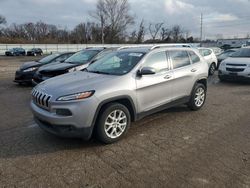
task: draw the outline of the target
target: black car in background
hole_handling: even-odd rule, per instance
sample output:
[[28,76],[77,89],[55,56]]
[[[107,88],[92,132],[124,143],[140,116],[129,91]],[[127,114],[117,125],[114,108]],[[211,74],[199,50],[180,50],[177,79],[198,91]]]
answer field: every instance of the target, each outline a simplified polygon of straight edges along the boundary
[[41,55],[39,56],[43,55],[43,53],[42,49],[38,48],[33,48],[27,51],[27,56],[34,56]]
[[8,50],[5,52],[6,57],[7,56],[22,56],[20,55],[25,56],[26,54],[26,53],[24,49],[22,48],[13,48]]
[[33,78],[32,82],[35,86],[36,85],[41,82],[50,78],[64,74],[69,72],[73,72],[78,70],[82,70],[86,68],[89,64],[90,63],[100,58],[114,50],[114,47],[113,49],[109,48],[110,49],[102,48],[90,48],[88,49],[82,50],[76,53],[70,57],[63,63],[57,63],[44,66],[39,68],[36,72]]
[[45,57],[38,61],[27,62],[25,63],[16,71],[15,78],[14,82],[21,84],[26,83],[26,84],[30,84],[32,83],[32,79],[34,75],[38,68],[42,66],[59,62],[60,63],[64,62],[65,60],[74,54],[74,52],[68,52],[64,53],[56,53]]

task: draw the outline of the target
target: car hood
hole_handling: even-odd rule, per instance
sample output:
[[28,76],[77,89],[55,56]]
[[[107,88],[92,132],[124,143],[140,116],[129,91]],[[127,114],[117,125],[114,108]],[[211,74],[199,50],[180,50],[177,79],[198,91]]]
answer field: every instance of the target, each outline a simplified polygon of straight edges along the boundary
[[30,61],[32,62],[27,62],[22,65],[21,65],[20,69],[22,70],[33,67],[38,67],[42,65],[41,63],[34,61]]
[[242,64],[250,64],[250,58],[234,58],[230,57],[225,60],[224,61],[225,63],[229,63]]
[[63,63],[54,63],[49,65],[43,66],[40,68],[39,67],[39,72],[48,72],[61,71],[65,70],[78,66],[77,64]]
[[76,93],[86,91],[94,90],[98,87],[104,83],[108,85],[112,83],[110,82],[115,79],[113,78],[118,76],[99,74],[98,74],[80,71],[76,71],[76,72],[69,73],[59,76],[52,78],[41,83],[37,86],[36,85],[36,89],[41,90],[41,91],[53,96],[53,97],[57,97]]

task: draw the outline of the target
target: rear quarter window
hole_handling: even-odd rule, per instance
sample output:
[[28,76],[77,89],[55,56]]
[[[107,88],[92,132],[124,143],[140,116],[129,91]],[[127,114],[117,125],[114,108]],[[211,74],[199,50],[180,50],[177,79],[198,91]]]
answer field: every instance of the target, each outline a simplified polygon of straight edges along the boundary
[[173,69],[175,69],[187,66],[191,64],[189,56],[187,52],[186,51],[178,50],[170,50],[172,51],[168,51],[169,57],[171,58],[173,66]]
[[195,52],[191,51],[188,52],[191,60],[193,64],[196,63],[200,62],[200,58]]

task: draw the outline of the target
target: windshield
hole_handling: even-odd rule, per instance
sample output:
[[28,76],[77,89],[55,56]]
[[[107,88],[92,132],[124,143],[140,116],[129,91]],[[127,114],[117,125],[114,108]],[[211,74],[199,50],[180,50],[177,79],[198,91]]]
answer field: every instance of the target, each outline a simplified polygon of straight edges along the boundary
[[81,51],[73,55],[66,60],[65,61],[66,63],[79,64],[83,64],[87,63],[95,56],[99,53],[99,51],[93,50],[83,50],[85,51]]
[[92,72],[102,74],[121,75],[125,74],[131,71],[134,67],[142,58],[145,54],[146,53],[138,52],[123,52],[119,51],[121,52],[114,52],[109,54],[102,58],[98,60],[94,63],[89,66],[86,70],[89,72]]
[[234,53],[236,52],[232,50],[227,50],[229,51],[226,51],[220,54],[219,57],[220,58],[228,57]]
[[48,63],[60,55],[61,54],[53,54],[48,56],[47,56],[43,58],[40,60],[39,59],[39,63],[43,63],[44,64]]
[[231,55],[230,57],[246,58],[249,58],[250,56],[250,48],[243,48],[239,50]]

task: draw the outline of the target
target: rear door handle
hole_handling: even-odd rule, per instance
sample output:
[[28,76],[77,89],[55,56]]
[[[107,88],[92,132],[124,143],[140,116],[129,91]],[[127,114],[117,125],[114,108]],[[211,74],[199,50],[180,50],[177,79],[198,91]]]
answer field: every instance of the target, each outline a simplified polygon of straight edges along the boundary
[[167,75],[163,78],[165,79],[169,79],[173,77],[171,75]]
[[191,70],[191,72],[196,72],[198,70],[194,68],[194,69]]

